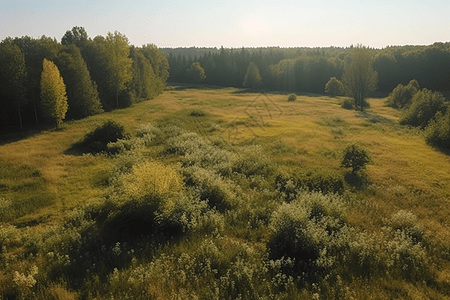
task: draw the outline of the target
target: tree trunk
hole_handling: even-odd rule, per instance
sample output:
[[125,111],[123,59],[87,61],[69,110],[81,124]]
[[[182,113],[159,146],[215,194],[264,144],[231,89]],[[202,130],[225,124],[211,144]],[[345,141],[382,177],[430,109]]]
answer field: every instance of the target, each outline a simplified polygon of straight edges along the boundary
[[116,108],[119,108],[118,94],[118,90],[116,87]]
[[20,129],[22,133],[23,131],[23,127],[21,113],[20,107],[20,103],[21,102],[17,101],[17,105],[19,117]]

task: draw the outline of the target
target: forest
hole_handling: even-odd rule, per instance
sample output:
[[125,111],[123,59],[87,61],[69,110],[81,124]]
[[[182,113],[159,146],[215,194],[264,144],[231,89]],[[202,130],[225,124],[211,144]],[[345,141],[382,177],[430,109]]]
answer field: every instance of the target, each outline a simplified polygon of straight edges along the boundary
[[[262,83],[258,88],[275,91],[288,91],[302,93],[324,93],[325,85],[331,77],[342,78],[345,62],[348,62],[353,46],[345,48],[334,47],[322,48],[281,48],[277,47],[232,49],[220,48],[162,48],[161,51],[167,55],[170,67],[169,82],[179,82],[202,83],[220,86],[230,86],[242,88],[245,74],[250,63],[254,63],[258,68],[262,78]],[[399,84],[407,84],[410,80],[415,79],[424,87],[432,90],[443,91],[450,91],[450,75],[448,71],[450,64],[450,42],[423,46],[393,46],[380,49],[372,49],[374,58],[373,67],[378,73],[378,91],[388,93]],[[202,79],[196,77],[187,71],[191,66],[193,62],[199,62],[203,69],[206,77]]]
[[78,119],[114,109],[126,107],[143,100],[151,99],[163,91],[168,77],[169,66],[166,58],[155,45],[149,44],[138,47],[129,44],[127,37],[119,32],[109,33],[105,37],[99,36],[91,39],[83,27],[74,27],[65,33],[60,42],[48,37],[32,38],[28,36],[4,39],[0,44],[0,108],[1,114],[0,131],[7,131],[16,130],[23,127],[30,128],[35,128],[40,124],[47,124],[51,121],[41,103],[40,84],[44,59],[51,61],[55,64],[64,81],[68,104],[67,119]]

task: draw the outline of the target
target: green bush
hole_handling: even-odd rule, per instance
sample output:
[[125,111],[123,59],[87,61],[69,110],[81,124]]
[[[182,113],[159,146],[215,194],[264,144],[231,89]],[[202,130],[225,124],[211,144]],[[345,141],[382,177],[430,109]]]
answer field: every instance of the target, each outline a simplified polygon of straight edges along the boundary
[[405,111],[399,121],[403,125],[409,125],[422,128],[425,128],[435,116],[437,112],[441,111],[443,115],[446,113],[448,106],[442,94],[438,92],[433,92],[427,89],[423,89],[417,92],[413,97],[411,106]]
[[271,174],[273,170],[273,167],[271,161],[264,151],[262,147],[258,145],[251,145],[244,148],[240,155],[238,155],[236,159],[232,165],[232,171],[238,173],[242,174],[248,177],[256,175],[267,176]]
[[297,97],[296,94],[292,93],[288,95],[288,99],[287,100],[288,102],[292,102],[296,101]]
[[293,275],[299,275],[304,276],[308,280],[316,280],[321,277],[324,271],[333,269],[336,263],[335,256],[340,254],[345,246],[341,237],[340,233],[345,231],[345,209],[339,196],[333,195],[323,195],[319,193],[312,193],[310,194],[303,194],[294,201],[290,203],[285,203],[277,210],[273,214],[269,226],[271,234],[267,245],[270,259],[290,258],[294,260]]
[[344,87],[341,81],[340,81],[334,77],[331,77],[330,79],[325,86],[325,92],[331,96],[332,97],[333,97],[345,94],[344,93]]
[[367,164],[371,160],[369,152],[362,146],[356,143],[351,144],[347,145],[343,152],[343,158],[341,162],[341,168],[352,168],[352,174],[356,174],[359,171],[365,168]]
[[354,109],[355,107],[354,99],[348,98],[346,98],[342,101],[341,106],[342,108],[350,110]]
[[275,181],[278,191],[284,194],[285,198],[289,201],[295,198],[300,191],[319,192],[326,194],[343,194],[344,190],[344,180],[341,174],[333,170],[317,169],[307,171],[299,170],[287,173],[282,173],[277,175]]
[[407,86],[404,86],[400,83],[389,95],[386,102],[386,105],[397,109],[408,108],[412,104],[412,100],[414,96],[419,90],[419,83],[415,80],[411,80]]
[[193,188],[196,193],[198,193],[200,199],[208,202],[210,207],[222,212],[231,208],[236,205],[237,198],[236,197],[235,188],[236,188],[232,182],[224,179],[212,170],[194,167],[183,168],[183,173],[185,180],[185,185],[188,187]]
[[448,149],[450,149],[450,109],[444,116],[440,111],[436,114],[434,119],[430,121],[430,122],[426,129],[425,136],[426,141],[428,144]]
[[98,127],[93,131],[87,134],[81,144],[84,150],[93,153],[108,152],[108,143],[115,142],[126,137],[124,126],[114,121],[109,120],[102,125]]

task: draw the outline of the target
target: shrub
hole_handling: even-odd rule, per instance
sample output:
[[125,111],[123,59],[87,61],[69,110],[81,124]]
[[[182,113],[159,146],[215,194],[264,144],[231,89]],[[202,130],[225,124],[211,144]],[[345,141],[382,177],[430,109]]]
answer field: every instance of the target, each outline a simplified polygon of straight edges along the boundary
[[125,131],[124,127],[120,124],[114,121],[109,120],[102,125],[98,127],[93,131],[87,134],[81,144],[84,149],[91,153],[99,153],[104,151],[108,153],[108,143],[112,142],[116,142],[120,139],[126,138]]
[[388,225],[388,229],[393,233],[401,231],[408,237],[411,238],[414,243],[418,243],[423,242],[424,233],[421,229],[417,224],[417,217],[411,212],[401,210],[391,216],[392,217],[384,222]]
[[448,105],[445,101],[445,99],[441,93],[437,92],[433,92],[424,88],[423,90],[417,92],[413,97],[411,106],[405,111],[400,119],[400,124],[405,125],[409,125],[422,128],[425,128],[435,116],[437,112],[441,111],[444,115],[446,113]]
[[342,101],[341,106],[342,108],[346,109],[351,110],[355,108],[354,99],[348,98],[346,98]]
[[340,81],[334,77],[331,77],[329,81],[326,83],[325,88],[325,92],[331,96],[332,97],[338,96],[339,95],[343,95],[344,91],[344,87],[341,81]]
[[292,102],[296,101],[297,97],[296,94],[292,93],[288,95],[288,99],[287,100],[288,102]]
[[440,111],[436,114],[434,119],[430,121],[429,125],[426,129],[425,136],[426,141],[428,144],[448,149],[450,149],[450,109],[444,116]]
[[197,167],[190,167],[183,169],[183,173],[186,186],[193,188],[198,194],[201,200],[207,201],[210,207],[218,210],[222,212],[234,206],[236,201],[236,195],[234,191],[234,184],[230,181],[224,180],[221,176],[214,172],[214,171]]
[[204,111],[200,110],[192,110],[189,114],[190,116],[195,117],[201,117],[206,115],[206,113]]
[[267,176],[273,171],[273,167],[270,159],[264,152],[263,148],[258,145],[252,145],[247,147],[246,147],[233,163],[232,168],[232,172],[240,173],[248,177],[255,175]]
[[404,108],[408,108],[411,104],[414,96],[419,90],[419,83],[415,80],[411,80],[407,86],[400,84],[390,93],[387,99],[386,104],[388,106],[399,109]]
[[295,259],[294,264],[294,275],[302,275],[306,277],[305,279],[316,280],[321,276],[323,271],[332,269],[335,264],[335,255],[339,255],[343,246],[341,242],[340,233],[344,228],[344,209],[340,197],[333,195],[325,196],[319,193],[314,193],[310,194],[303,194],[294,201],[288,204],[286,203],[273,213],[269,226],[271,235],[267,245],[270,259],[288,258]]
[[342,194],[344,191],[344,180],[341,174],[332,170],[315,169],[307,171],[297,170],[291,173],[278,174],[276,177],[276,185],[278,190],[285,195],[287,201],[294,199],[301,190],[312,192],[320,192],[324,194]]
[[360,145],[356,143],[351,144],[346,146],[343,152],[343,158],[341,162],[341,168],[352,168],[352,174],[356,174],[360,170],[365,168],[367,163],[369,163],[371,159],[368,152],[365,148]]

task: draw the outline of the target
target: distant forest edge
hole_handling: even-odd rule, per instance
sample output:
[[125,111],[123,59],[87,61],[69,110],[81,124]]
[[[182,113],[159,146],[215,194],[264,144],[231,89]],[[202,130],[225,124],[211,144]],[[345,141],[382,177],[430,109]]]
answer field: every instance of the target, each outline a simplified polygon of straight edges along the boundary
[[[170,67],[169,82],[202,83],[221,86],[243,87],[244,77],[251,62],[258,67],[262,80],[259,87],[270,90],[300,92],[323,93],[325,85],[332,76],[341,79],[345,63],[351,59],[351,52],[352,46],[344,48],[339,47],[309,48],[302,47],[294,48],[268,47],[264,48],[195,48],[161,48],[160,50],[167,55]],[[378,91],[385,92],[390,92],[399,84],[407,84],[410,80],[415,79],[423,86],[431,90],[444,91],[450,91],[450,42],[423,46],[392,46],[381,49],[371,49],[373,53],[373,67],[378,73]],[[198,62],[204,70],[204,78],[199,78],[191,69],[193,62]]]
[[[337,47],[315,48],[284,48],[276,47],[254,48],[157,48],[153,43],[137,47],[130,44],[126,35],[116,32],[90,38],[83,27],[74,27],[65,33],[60,42],[55,39],[44,36],[37,38],[26,36],[13,38],[9,37],[0,42],[0,132],[9,132],[24,128],[38,127],[42,124],[50,124],[56,112],[61,120],[57,120],[56,124],[65,119],[77,119],[122,107],[128,107],[138,102],[154,98],[164,90],[167,81],[182,83],[199,83],[218,86],[245,87],[275,91],[323,93],[327,82],[333,77],[341,80],[344,70],[344,66],[351,61],[352,46],[344,48]],[[390,92],[399,84],[405,85],[413,79],[419,81],[421,87],[439,91],[450,91],[450,42],[423,46],[398,46],[379,49],[369,49],[373,58],[373,67],[378,73],[378,91]],[[50,61],[57,67],[53,78],[62,77],[67,94],[51,105],[42,101],[42,79],[44,59]],[[65,111],[57,111],[62,107],[67,107]],[[57,101],[68,102],[62,104]]]
[[[58,113],[63,119],[77,119],[122,107],[127,107],[137,102],[153,98],[164,91],[169,73],[169,65],[166,57],[153,43],[137,47],[129,44],[128,38],[119,32],[109,33],[104,37],[100,35],[91,39],[83,27],[74,27],[65,33],[60,42],[53,38],[46,37],[34,38],[27,36],[3,39],[0,44],[0,132],[18,131],[19,127],[31,128],[50,123],[57,107],[69,107],[65,111]],[[43,60],[51,61],[57,66],[56,76],[63,79],[67,96],[57,100],[68,101],[62,106],[43,105],[42,96]]]

